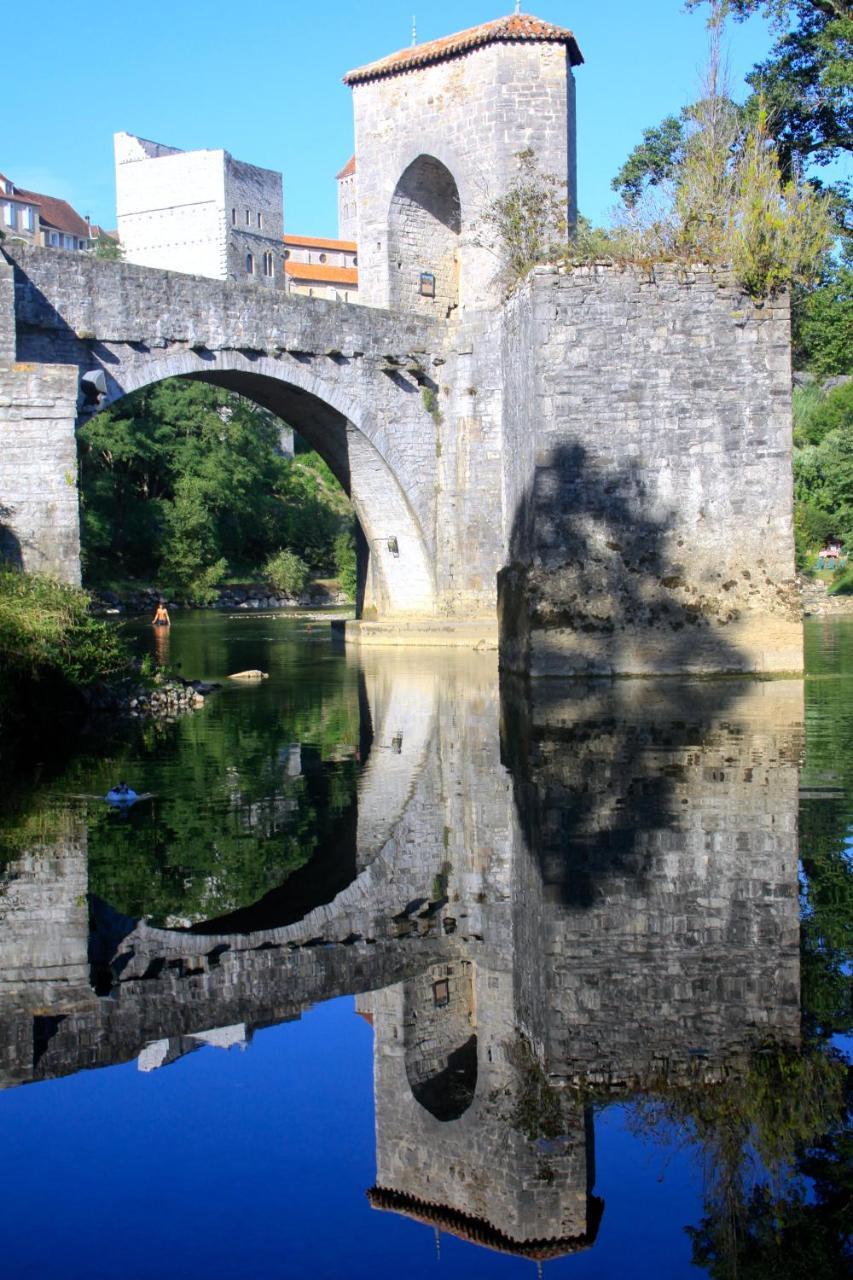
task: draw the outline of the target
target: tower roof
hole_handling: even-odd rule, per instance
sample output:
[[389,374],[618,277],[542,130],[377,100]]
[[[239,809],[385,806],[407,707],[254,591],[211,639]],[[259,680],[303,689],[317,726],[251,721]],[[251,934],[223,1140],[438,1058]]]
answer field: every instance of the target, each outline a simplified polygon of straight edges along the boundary
[[589,1225],[586,1232],[578,1236],[546,1239],[516,1240],[492,1224],[452,1208],[421,1200],[417,1197],[388,1188],[374,1186],[367,1191],[367,1199],[372,1208],[393,1211],[425,1224],[431,1225],[472,1243],[503,1253],[544,1261],[578,1252],[589,1247],[595,1242],[605,1203],[596,1196],[588,1196]]
[[564,44],[568,51],[571,65],[579,65],[584,61],[572,31],[525,14],[514,14],[420,45],[412,46],[349,72],[344,77],[344,82],[350,85],[399,74],[461,55],[473,49],[493,43],[520,42],[543,42]]

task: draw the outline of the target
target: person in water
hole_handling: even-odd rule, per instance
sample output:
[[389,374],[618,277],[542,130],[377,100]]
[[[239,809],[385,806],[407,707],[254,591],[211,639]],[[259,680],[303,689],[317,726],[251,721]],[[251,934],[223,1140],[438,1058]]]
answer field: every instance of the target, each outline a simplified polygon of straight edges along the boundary
[[161,599],[158,604],[152,622],[153,626],[170,627],[170,619],[168,611],[166,607],[165,600]]

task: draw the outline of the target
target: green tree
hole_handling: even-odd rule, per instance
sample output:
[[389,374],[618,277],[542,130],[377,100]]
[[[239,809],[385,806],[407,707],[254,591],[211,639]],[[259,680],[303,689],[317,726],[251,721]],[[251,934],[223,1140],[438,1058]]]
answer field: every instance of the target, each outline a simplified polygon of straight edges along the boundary
[[853,269],[842,263],[833,263],[816,289],[795,292],[792,307],[794,362],[796,368],[809,370],[821,377],[853,373]]
[[341,589],[350,601],[355,601],[357,588],[357,560],[355,538],[352,528],[346,528],[337,535],[334,547],[334,553],[336,573]]
[[[848,0],[727,0],[724,9],[739,21],[759,12],[770,22],[777,39],[766,61],[757,64],[746,80],[754,91],[748,109],[761,97],[766,106],[786,179],[805,166],[827,164],[853,148],[853,18]],[[687,8],[691,10],[719,0],[687,0]]]
[[101,231],[96,239],[93,250],[93,254],[96,258],[108,260],[121,260],[125,252],[117,238]]
[[291,596],[297,596],[305,587],[309,574],[308,567],[302,559],[291,551],[285,549],[279,551],[268,559],[264,567],[264,574],[276,590]]
[[177,378],[140,390],[89,421],[80,432],[83,549],[87,580],[95,582],[117,576],[174,584],[198,600],[210,594],[215,582],[227,574],[253,575],[276,550],[287,547],[317,573],[332,570],[336,534],[351,516],[350,504],[328,467],[313,453],[286,460],[279,449],[280,423],[273,415],[219,388]]

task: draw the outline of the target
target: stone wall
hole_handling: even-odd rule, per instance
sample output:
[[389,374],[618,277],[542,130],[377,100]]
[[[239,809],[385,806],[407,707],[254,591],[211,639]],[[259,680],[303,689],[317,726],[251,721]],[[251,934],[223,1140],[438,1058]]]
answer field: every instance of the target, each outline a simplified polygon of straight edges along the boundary
[[499,584],[502,656],[505,665],[535,675],[739,670],[801,671],[802,635],[795,582],[792,518],[790,333],[787,297],[754,303],[725,271],[664,265],[650,269],[591,266],[565,271],[540,267],[507,305],[504,316],[504,447],[510,564]]
[[712,1070],[763,1042],[796,1043],[799,1035],[798,766],[802,748],[802,682],[624,682],[583,686],[543,681],[534,688],[534,708],[519,703],[520,719],[505,715],[505,740],[527,853],[516,862],[517,997],[520,1020],[554,1079],[621,1089],[638,1087],[707,1067]]
[[[397,270],[388,218],[396,188],[408,167],[422,156],[445,167],[453,177],[460,197],[459,296],[462,309],[493,305],[499,301],[494,254],[476,244],[478,217],[488,201],[503,192],[518,173],[518,153],[533,147],[538,168],[567,181],[570,207],[576,202],[573,76],[564,45],[525,43],[490,44],[449,60],[353,85],[358,192],[359,298],[365,305],[388,306],[393,296],[390,273]],[[411,276],[434,268],[429,262],[414,257],[403,263]],[[443,316],[447,306],[437,298],[433,313]]]
[[[80,580],[80,546],[75,427],[78,397],[78,369],[72,365],[0,359],[0,558],[32,572],[45,572],[77,585]],[[14,327],[9,328],[9,310],[3,316],[3,304],[11,292],[13,273],[7,263],[0,261],[0,349],[14,354]]]

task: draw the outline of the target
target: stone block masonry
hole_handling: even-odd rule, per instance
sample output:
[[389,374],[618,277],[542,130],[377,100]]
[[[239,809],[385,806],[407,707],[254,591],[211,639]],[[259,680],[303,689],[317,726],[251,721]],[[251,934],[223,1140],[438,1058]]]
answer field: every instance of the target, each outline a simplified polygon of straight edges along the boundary
[[786,296],[756,303],[722,270],[663,265],[650,270],[597,266],[560,270],[539,267],[506,307],[502,350],[505,500],[509,516],[508,565],[500,577],[501,648],[503,665],[535,675],[802,670],[800,605],[793,574],[789,304]]
[[[457,241],[458,301],[462,310],[498,304],[495,255],[478,243],[478,220],[485,205],[518,177],[518,154],[532,148],[538,169],[566,180],[570,214],[574,211],[576,186],[574,84],[568,51],[561,43],[493,43],[459,57],[353,85],[358,192],[359,294],[366,304],[385,307],[410,296],[421,271],[435,272],[439,286],[432,314],[445,316],[446,279],[450,270],[448,232]],[[434,210],[426,197],[422,221],[397,229],[394,224],[394,198],[402,197],[409,212],[420,185],[408,191],[405,176],[410,167],[426,161],[441,170],[457,188],[456,229],[450,229],[447,199]],[[429,305],[424,299],[418,305],[426,311]]]
[[[0,557],[17,568],[51,573],[75,585],[80,583],[80,553],[75,426],[77,417],[78,371],[71,365],[0,360]],[[5,263],[0,264],[0,306],[10,280],[10,271]],[[0,326],[0,346],[7,331]]]
[[[534,676],[802,670],[801,623],[793,573],[789,327],[787,298],[757,303],[745,296],[727,272],[703,268],[539,267],[507,303],[448,325],[424,315],[331,303],[46,250],[15,249],[15,356],[2,365],[0,420],[8,444],[0,468],[0,501],[6,511],[6,540],[21,563],[79,580],[74,432],[79,374],[99,368],[107,384],[106,402],[168,376],[200,377],[246,395],[292,424],[321,452],[349,492],[370,549],[370,600],[380,621],[493,618],[498,604],[502,665]],[[8,304],[0,339],[11,351]],[[10,269],[0,279],[8,301]]]

